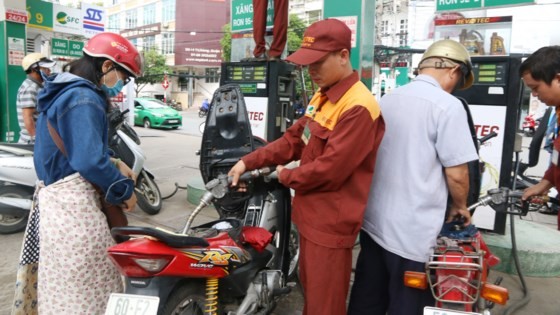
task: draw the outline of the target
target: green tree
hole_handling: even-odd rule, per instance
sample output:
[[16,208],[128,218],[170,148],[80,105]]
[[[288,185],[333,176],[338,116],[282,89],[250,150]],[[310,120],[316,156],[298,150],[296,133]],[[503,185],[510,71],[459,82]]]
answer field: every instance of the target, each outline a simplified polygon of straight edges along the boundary
[[222,29],[224,33],[224,34],[220,42],[222,49],[222,58],[224,62],[229,62],[231,59],[231,25],[228,23],[223,26]]
[[[307,26],[297,15],[291,14],[289,17],[289,24],[287,38],[288,54],[295,52],[300,46],[303,38],[303,35]],[[300,68],[303,73],[305,83],[306,91],[308,97],[313,94],[313,87],[311,79],[309,75],[306,67]],[[301,82],[301,76],[298,71],[296,87],[296,99],[303,98],[303,85]],[[303,104],[307,104],[306,99]]]
[[171,68],[166,65],[166,57],[162,55],[154,48],[151,49],[143,52],[144,66],[143,71],[143,75],[135,80],[136,84],[135,90],[137,97],[139,93],[146,85],[151,84],[161,83],[163,81],[165,73],[171,73]]
[[289,53],[293,52],[300,47],[304,32],[307,27],[303,21],[298,16],[294,14],[290,14],[289,19],[289,24],[287,36],[287,44]]

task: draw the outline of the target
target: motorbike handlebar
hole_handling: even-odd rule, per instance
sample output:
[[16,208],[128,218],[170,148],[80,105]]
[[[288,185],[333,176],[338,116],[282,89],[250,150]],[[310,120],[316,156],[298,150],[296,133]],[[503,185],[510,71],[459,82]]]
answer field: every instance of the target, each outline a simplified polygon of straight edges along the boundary
[[496,137],[498,134],[494,131],[489,134],[478,139],[479,143],[482,144],[489,140],[490,139]]
[[[270,167],[265,167],[258,169],[257,169],[243,173],[239,178],[239,181],[248,181],[252,179],[260,177],[269,175],[276,171],[276,166],[268,166]],[[233,178],[232,176],[228,176],[228,183],[231,184]]]

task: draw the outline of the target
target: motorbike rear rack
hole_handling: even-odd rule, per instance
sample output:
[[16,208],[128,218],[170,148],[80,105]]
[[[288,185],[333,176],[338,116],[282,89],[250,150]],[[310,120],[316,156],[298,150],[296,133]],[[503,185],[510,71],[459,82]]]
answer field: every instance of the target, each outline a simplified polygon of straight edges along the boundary
[[[459,240],[446,238],[445,240],[438,239],[438,245],[435,250],[426,266],[426,270],[430,287],[432,294],[437,301],[443,303],[468,304],[473,304],[478,301],[480,294],[480,289],[482,284],[484,252],[480,250],[478,239],[472,238]],[[456,298],[458,293],[460,293],[460,299]],[[448,298],[453,295],[453,299]]]

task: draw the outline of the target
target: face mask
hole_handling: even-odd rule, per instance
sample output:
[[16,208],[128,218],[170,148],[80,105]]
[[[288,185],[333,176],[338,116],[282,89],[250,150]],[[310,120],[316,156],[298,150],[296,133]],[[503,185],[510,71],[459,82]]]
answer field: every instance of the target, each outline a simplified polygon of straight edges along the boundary
[[116,71],[117,75],[118,80],[117,81],[113,87],[108,87],[105,83],[105,76],[104,78],[104,82],[101,87],[101,88],[109,97],[113,97],[117,96],[122,89],[124,85],[124,83],[122,79],[118,76],[118,72],[115,68],[115,73]]

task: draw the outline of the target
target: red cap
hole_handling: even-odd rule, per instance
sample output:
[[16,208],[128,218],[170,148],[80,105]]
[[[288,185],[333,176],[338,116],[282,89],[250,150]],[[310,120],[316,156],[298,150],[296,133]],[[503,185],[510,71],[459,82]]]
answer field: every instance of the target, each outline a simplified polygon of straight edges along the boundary
[[316,62],[331,52],[338,51],[344,49],[351,50],[351,31],[344,22],[336,19],[326,19],[314,23],[308,27],[304,34],[301,46],[298,50],[286,58],[286,60],[299,65],[308,65]]

